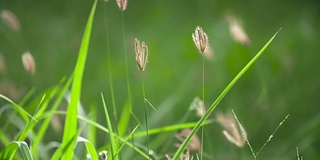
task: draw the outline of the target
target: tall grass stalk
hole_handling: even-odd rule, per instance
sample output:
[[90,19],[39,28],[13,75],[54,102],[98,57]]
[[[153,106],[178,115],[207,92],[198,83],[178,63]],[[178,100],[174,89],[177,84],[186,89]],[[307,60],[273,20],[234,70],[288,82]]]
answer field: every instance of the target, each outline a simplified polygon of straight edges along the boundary
[[130,112],[134,117],[136,119],[137,119],[132,110],[132,102],[131,89],[129,73],[128,56],[127,50],[126,39],[125,28],[124,17],[124,13],[122,10],[121,15],[122,27],[123,43],[124,47],[125,63],[126,78],[127,88],[128,100]]
[[[111,120],[109,116],[109,114],[104,98],[103,94],[101,92],[101,96],[102,100],[105,113],[107,123],[109,130],[109,135],[111,150],[111,152],[108,152],[111,153],[111,158],[111,159],[115,160],[119,160],[118,159],[117,153],[116,155],[118,149],[118,145],[114,135],[115,135],[113,129],[111,122]],[[109,155],[110,155],[110,154],[107,154]]]
[[[202,99],[204,106],[204,110],[205,108],[205,70],[204,72],[205,64],[205,59],[203,54],[202,59]],[[203,156],[203,152],[204,140],[204,124],[201,128],[201,140],[200,155],[200,160],[202,160]]]
[[77,127],[78,103],[80,99],[81,92],[82,80],[83,75],[87,56],[90,39],[93,20],[94,18],[95,11],[97,4],[97,0],[95,0],[90,13],[86,27],[84,33],[81,44],[78,58],[74,72],[74,78],[71,91],[71,95],[70,102],[68,106],[68,109],[65,122],[65,126],[63,135],[62,144],[62,148],[65,148],[64,152],[62,153],[61,158],[63,160],[69,160],[73,158],[73,153],[75,146],[76,139],[75,136],[77,136]]
[[144,82],[143,71],[141,73],[142,85],[142,89],[144,102],[145,110],[145,120],[147,139],[147,150],[149,156],[150,145],[149,147],[149,134],[148,119],[148,112],[146,99],[145,92]]
[[199,129],[204,122],[209,116],[223,98],[234,85],[244,74],[257,60],[267,48],[274,39],[280,30],[280,28],[271,38],[262,48],[247,64],[235,77],[227,86],[216,99],[205,113],[205,115],[199,120],[194,128],[193,128],[191,133],[190,134],[184,141],[175,154],[173,158],[173,160],[178,160],[180,156],[183,152],[189,142],[194,135]]
[[[45,135],[45,134],[48,129],[51,119],[51,117],[52,115],[43,120],[41,125],[36,135],[36,138],[33,139],[32,148],[33,148],[32,153],[32,154],[36,159],[40,159],[38,157],[39,150],[37,150],[41,141]],[[72,82],[73,78],[73,75],[71,75],[69,79],[67,81],[61,88],[59,86],[59,91],[56,96],[57,96],[51,107],[50,111],[55,111],[59,106],[66,92],[70,86]],[[60,83],[62,84],[64,80],[63,78]]]
[[104,19],[105,25],[106,38],[107,50],[108,68],[108,73],[110,89],[111,98],[112,100],[113,114],[116,121],[116,122],[118,121],[117,114],[115,97],[114,92],[114,88],[112,76],[111,61],[110,43],[109,36],[108,28],[107,13],[107,3],[105,3],[104,9],[105,15]]

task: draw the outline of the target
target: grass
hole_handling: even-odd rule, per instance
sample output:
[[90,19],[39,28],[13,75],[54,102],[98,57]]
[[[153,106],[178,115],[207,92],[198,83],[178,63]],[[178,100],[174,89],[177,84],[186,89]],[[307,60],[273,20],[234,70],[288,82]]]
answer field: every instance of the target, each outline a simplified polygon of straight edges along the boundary
[[[149,128],[150,116],[148,116],[148,105],[154,109],[155,114],[162,111],[156,107],[146,97],[144,72],[141,73],[143,102],[144,106],[145,130],[142,127],[134,113],[134,107],[140,106],[133,106],[131,91],[131,79],[129,75],[130,61],[127,51],[126,36],[124,26],[124,15],[121,11],[122,23],[122,32],[124,44],[124,52],[125,76],[128,98],[124,103],[120,117],[118,114],[116,105],[113,78],[111,62],[110,43],[108,31],[110,23],[105,20],[105,28],[107,35],[108,72],[111,98],[111,104],[101,92],[101,99],[104,116],[106,119],[106,126],[99,123],[97,114],[99,105],[93,105],[91,114],[86,115],[81,115],[79,110],[83,85],[88,85],[82,83],[88,54],[89,47],[96,9],[99,2],[95,0],[92,7],[82,39],[77,61],[72,75],[68,78],[64,78],[55,86],[47,90],[43,94],[31,96],[27,94],[24,99],[18,104],[0,93],[0,97],[8,102],[12,108],[13,112],[9,112],[15,119],[8,120],[5,125],[1,126],[1,140],[6,147],[0,152],[0,159],[12,159],[19,158],[27,160],[44,158],[42,147],[46,142],[43,140],[54,141],[44,138],[51,133],[50,122],[53,122],[52,116],[60,116],[66,118],[60,118],[64,123],[64,128],[61,132],[63,138],[59,142],[58,146],[51,147],[52,152],[44,153],[52,159],[90,159],[95,160],[100,158],[98,152],[108,150],[108,159],[125,159],[126,156],[134,156],[142,159],[160,159],[165,157],[165,155],[158,155],[157,150],[153,148],[152,141],[155,135],[162,135],[171,134],[180,130],[191,128],[192,130],[179,147],[177,151],[173,153],[172,159],[177,160],[185,153],[192,139],[201,127],[201,150],[197,159],[204,159],[210,157],[210,153],[205,152],[206,149],[204,143],[211,143],[206,140],[205,134],[208,128],[203,126],[212,124],[216,122],[214,119],[210,118],[213,112],[221,101],[239,80],[257,61],[266,50],[280,30],[274,34],[271,38],[231,81],[222,91],[199,120],[188,122],[184,117],[182,123],[170,122],[170,125]],[[21,125],[17,125],[17,133],[14,139],[3,129],[7,126],[15,123],[12,121],[19,121]],[[247,140],[254,158],[260,153],[271,140],[275,133],[287,118],[287,116],[277,127],[259,151],[256,154]],[[202,99],[205,103],[205,84],[210,85],[205,82],[205,60],[203,57],[202,66]],[[60,110],[59,106],[63,105],[63,100],[67,92],[70,87],[71,96],[66,111]],[[97,130],[102,133],[107,139],[102,146],[97,143],[102,139],[98,137]],[[241,129],[242,127],[234,112],[233,113]],[[33,101],[28,108],[26,101]],[[131,123],[131,129],[128,129],[128,123]],[[85,149],[81,149],[81,144],[84,144]],[[134,152],[134,154],[127,152],[128,149]],[[88,127],[81,125],[83,121]],[[145,144],[142,138],[148,140]],[[297,148],[297,156],[299,160],[299,153]],[[30,94],[34,94],[31,89]],[[88,134],[84,133],[88,130]]]

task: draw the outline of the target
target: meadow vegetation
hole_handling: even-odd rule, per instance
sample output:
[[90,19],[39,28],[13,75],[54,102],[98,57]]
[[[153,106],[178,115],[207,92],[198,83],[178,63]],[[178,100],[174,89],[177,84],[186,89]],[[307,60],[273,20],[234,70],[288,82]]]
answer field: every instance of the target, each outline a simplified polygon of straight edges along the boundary
[[[316,135],[320,119],[310,111],[302,114],[310,114],[309,118],[299,115],[302,110],[292,109],[287,105],[296,103],[295,98],[302,96],[301,103],[313,107],[316,101],[304,103],[308,98],[294,92],[299,90],[292,73],[299,67],[295,61],[301,61],[287,55],[278,55],[287,50],[280,46],[287,43],[284,37],[289,29],[287,25],[268,24],[269,29],[256,34],[245,27],[238,14],[226,11],[222,14],[217,11],[213,11],[218,22],[214,23],[205,18],[214,3],[208,1],[208,6],[204,8],[204,1],[196,2],[181,8],[176,7],[176,14],[180,11],[186,14],[168,15],[162,7],[169,5],[158,1],[145,3],[125,0],[89,0],[78,5],[89,6],[83,11],[76,7],[71,15],[69,10],[60,6],[61,12],[53,14],[49,11],[43,10],[49,6],[40,2],[39,12],[50,13],[48,18],[37,15],[28,23],[39,24],[31,27],[25,25],[27,20],[20,18],[21,13],[1,8],[0,36],[4,29],[5,41],[1,39],[0,44],[16,42],[17,48],[0,47],[0,99],[0,159],[66,159],[169,159],[179,160],[204,159],[302,159],[305,152],[309,158],[320,157]],[[3,56],[2,52],[18,52],[22,49],[26,50],[21,54]],[[305,84],[305,90],[314,97],[316,89],[306,90],[309,86]],[[192,16],[188,17],[190,11],[185,8],[194,7]],[[77,29],[69,28],[69,24],[77,24]],[[291,82],[281,79],[290,76]],[[55,39],[61,39],[61,43],[53,43]],[[42,40],[40,35],[51,35]],[[187,22],[190,17],[199,19]],[[32,15],[32,11],[26,11],[26,15]],[[170,5],[167,12],[173,13]],[[300,63],[307,63],[303,58]],[[312,136],[302,141],[307,135]],[[216,15],[222,15],[219,20]],[[41,23],[45,19],[49,21]]]

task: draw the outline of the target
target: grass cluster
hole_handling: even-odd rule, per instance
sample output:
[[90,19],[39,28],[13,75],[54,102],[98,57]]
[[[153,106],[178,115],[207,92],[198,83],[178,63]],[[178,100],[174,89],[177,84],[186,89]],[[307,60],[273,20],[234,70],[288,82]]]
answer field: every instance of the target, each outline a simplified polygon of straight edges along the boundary
[[[124,14],[122,13],[122,30],[124,49],[123,59],[126,69],[126,73],[127,101],[122,109],[121,114],[117,113],[117,109],[115,99],[112,68],[110,61],[112,61],[111,56],[108,56],[108,70],[111,100],[109,101],[102,92],[101,97],[102,106],[93,105],[89,114],[84,114],[81,100],[82,86],[87,85],[82,83],[87,59],[88,51],[95,14],[98,3],[103,3],[95,0],[92,7],[82,39],[76,64],[72,75],[62,78],[58,84],[38,96],[34,95],[34,91],[32,88],[19,103],[15,102],[0,93],[0,98],[8,102],[9,105],[1,107],[0,115],[8,114],[9,119],[4,122],[0,129],[1,135],[0,140],[6,146],[0,153],[0,159],[11,159],[20,158],[28,160],[33,159],[90,159],[94,160],[99,159],[126,159],[128,156],[140,159],[161,159],[165,158],[177,160],[181,159],[211,159],[212,155],[206,151],[203,145],[206,141],[204,134],[207,130],[204,126],[217,121],[208,118],[224,97],[239,80],[252,66],[262,55],[274,39],[278,33],[277,31],[257,53],[238,73],[221,92],[217,98],[211,97],[214,101],[202,114],[200,120],[193,122],[186,122],[184,118],[178,122],[174,122],[170,125],[157,128],[149,128],[148,121],[150,121],[148,114],[151,108],[153,113],[162,112],[148,100],[148,96],[145,92],[144,76],[144,71],[148,69],[147,64],[149,51],[146,43],[137,40],[135,45],[136,59],[138,67],[141,72],[141,81],[142,91],[141,100],[144,104],[144,123],[140,122],[133,110],[134,106],[132,102],[131,84],[128,67],[129,69],[128,61],[135,61],[132,59],[128,59],[127,52],[124,18]],[[177,145],[178,149],[167,155],[159,155],[151,146],[152,141],[148,137],[166,132],[177,132],[184,129],[189,129],[187,135],[182,135],[181,144]],[[259,151],[255,152],[248,140],[246,131],[242,126],[235,113],[233,111],[233,118],[235,118],[239,129],[240,137],[233,136],[226,136],[231,143],[235,143],[241,139],[245,140],[252,151],[253,159],[257,157],[267,143],[271,140],[275,133],[274,131],[269,138]],[[204,52],[206,48],[204,44],[208,43],[207,35],[200,29],[194,34],[194,41],[200,52]],[[44,139],[55,128],[54,123],[59,123],[60,120],[64,124],[61,139],[57,140]],[[106,126],[101,125],[97,121],[97,107],[103,107]],[[205,61],[203,57],[202,76],[202,101],[204,101],[205,93],[205,87],[210,84],[205,84]],[[194,152],[192,145],[195,141],[196,133],[201,129],[200,149]],[[97,134],[97,129],[108,139],[104,145],[99,147],[95,144],[101,140]],[[126,1],[117,1],[121,11],[122,12],[126,9]],[[105,25],[107,36],[107,44],[110,46],[108,31],[109,24],[106,18]],[[14,136],[10,134],[12,125],[16,126],[17,131]],[[67,106],[65,111],[58,108],[63,105]],[[287,116],[279,125],[275,132],[287,118]],[[156,51],[150,51],[150,54],[155,54]],[[200,34],[198,39],[196,34]],[[299,159],[298,149],[297,154]]]

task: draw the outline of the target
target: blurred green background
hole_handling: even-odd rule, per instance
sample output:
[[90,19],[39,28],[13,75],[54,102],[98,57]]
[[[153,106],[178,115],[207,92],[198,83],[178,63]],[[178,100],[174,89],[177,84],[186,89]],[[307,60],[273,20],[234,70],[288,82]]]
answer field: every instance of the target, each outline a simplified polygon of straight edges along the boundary
[[[290,114],[289,118],[277,132],[272,140],[261,153],[257,159],[296,159],[296,147],[298,147],[301,155],[306,159],[320,159],[320,72],[319,68],[320,32],[320,8],[317,0],[301,1],[285,1],[269,0],[255,1],[243,0],[239,1],[231,0],[220,1],[214,0],[177,0],[173,1],[155,0],[129,0],[127,9],[124,13],[124,23],[134,110],[139,119],[143,122],[144,114],[140,72],[136,66],[133,39],[137,38],[146,42],[149,48],[149,62],[144,74],[147,99],[159,110],[155,111],[149,110],[150,128],[160,127],[177,123],[185,115],[194,97],[202,95],[202,58],[193,43],[191,35],[197,26],[201,26],[209,37],[209,42],[214,50],[214,59],[205,61],[205,103],[208,108],[218,95],[247,62],[251,59],[278,29],[283,28],[265,53],[231,90],[215,110],[224,111],[234,109],[247,132],[250,141],[254,149],[258,150],[286,115]],[[4,22],[0,20],[0,52],[6,67],[0,74],[0,93],[19,101],[32,87],[36,88],[36,95],[40,95],[45,90],[57,84],[63,76],[69,76],[74,68],[83,32],[93,1],[89,0],[61,0],[49,1],[31,0],[27,1],[17,0],[0,0],[0,10],[8,9],[16,15],[21,24],[21,31],[17,33],[11,30]],[[106,21],[110,44],[112,70],[118,113],[126,102],[127,98],[122,27],[122,16],[114,0],[99,1],[94,23],[83,84],[82,101],[85,111],[89,114],[91,105],[97,105],[102,112],[100,92],[104,93],[111,108],[111,101],[107,65]],[[228,142],[223,135],[221,126],[217,123],[206,126],[204,150],[213,159],[253,159],[248,146],[241,149]],[[229,13],[240,20],[251,41],[248,47],[234,41],[229,32],[229,25],[226,18]],[[151,137],[151,147],[160,154],[173,153],[177,149],[172,145],[178,141],[174,139],[166,149],[161,147],[169,137],[174,137],[173,131]],[[36,60],[36,73],[32,76],[24,70],[20,55],[29,50]],[[186,123],[200,119],[193,114],[187,118]],[[47,142],[52,139],[60,140],[61,133],[47,138]],[[104,124],[103,114],[97,122]],[[105,140],[106,134],[98,136]],[[106,144],[98,143],[99,147]]]

